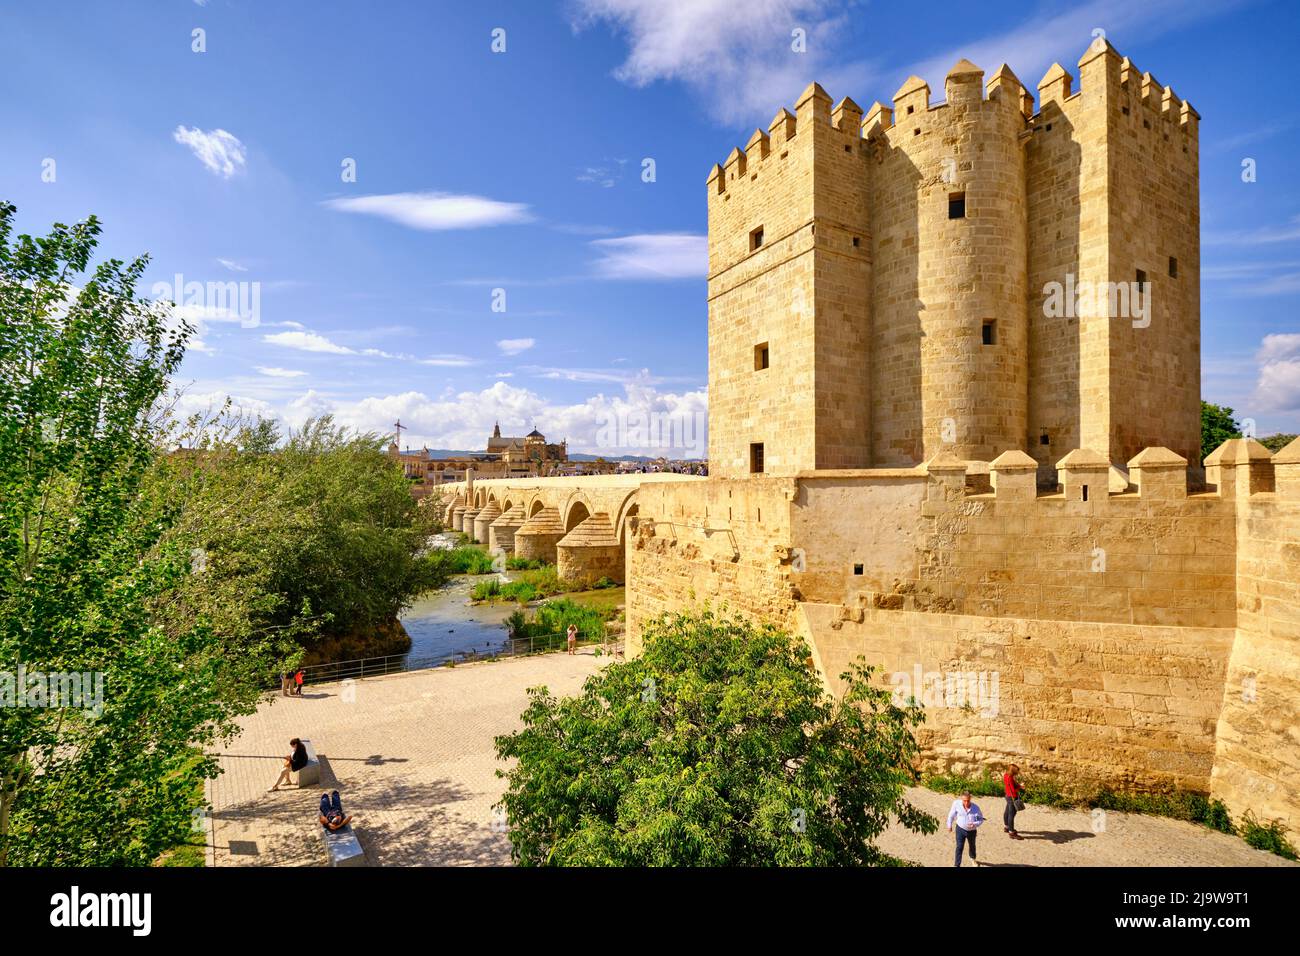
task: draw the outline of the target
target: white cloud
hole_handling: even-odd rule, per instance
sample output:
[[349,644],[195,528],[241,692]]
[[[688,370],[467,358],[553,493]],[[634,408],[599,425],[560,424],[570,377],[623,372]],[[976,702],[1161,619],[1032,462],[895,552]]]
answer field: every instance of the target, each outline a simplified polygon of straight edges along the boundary
[[273,367],[255,366],[257,371],[266,376],[278,378],[295,378],[303,376],[307,374],[305,371]]
[[1203,238],[1204,243],[1209,245],[1256,246],[1295,241],[1300,239],[1300,216],[1295,216],[1284,226],[1264,226],[1253,229],[1220,233],[1207,233]]
[[247,268],[236,261],[229,259],[218,257],[217,262],[229,271],[236,272],[248,272]]
[[309,352],[345,355],[351,355],[358,354],[355,350],[338,344],[325,337],[313,332],[299,331],[284,332],[264,335],[263,340],[267,343]]
[[238,138],[223,129],[208,131],[178,126],[172,135],[175,141],[190,148],[194,155],[213,173],[227,180],[246,166],[246,149]]
[[601,255],[594,267],[599,277],[611,279],[665,279],[704,278],[707,274],[708,258],[707,237],[702,235],[678,233],[642,234],[606,239],[594,240],[591,244]]
[[474,360],[464,355],[452,354],[440,354],[431,356],[418,360],[419,364],[440,367],[462,367],[474,364]]
[[[409,430],[403,434],[404,446],[481,450],[498,420],[506,434],[524,434],[535,424],[552,442],[568,438],[570,451],[615,456],[633,454],[664,455],[668,457],[701,457],[707,446],[707,400],[706,391],[664,392],[642,384],[628,383],[619,395],[599,394],[573,404],[556,403],[535,392],[499,381],[479,391],[446,392],[436,398],[419,391],[342,401],[311,389],[275,408],[274,414],[288,427],[298,427],[310,416],[331,413],[341,423],[360,430],[388,434],[398,417]],[[646,421],[671,422],[671,429],[651,434],[636,425]],[[250,399],[249,404],[265,414],[269,403]],[[609,423],[631,423],[631,429],[611,428]],[[623,444],[623,438],[639,443]]]
[[1259,364],[1258,377],[1253,400],[1261,409],[1271,411],[1300,411],[1300,333],[1280,333],[1265,336],[1256,355]]
[[508,339],[498,340],[496,344],[503,354],[511,356],[519,354],[531,348],[536,344],[534,338],[519,338],[515,339]]
[[374,215],[411,228],[429,231],[468,229],[529,222],[533,218],[526,204],[497,201],[485,197],[434,192],[372,195],[326,200],[322,204],[336,211]]
[[[603,21],[628,38],[628,58],[615,70],[615,77],[639,88],[661,80],[683,80],[700,96],[709,112],[723,122],[752,121],[756,115],[765,123],[781,104],[788,102],[815,77],[828,78],[833,71],[831,60],[847,0],[747,0],[742,10],[731,0],[576,0],[573,25],[578,31]],[[806,35],[805,52],[794,52],[792,30],[803,29]]]

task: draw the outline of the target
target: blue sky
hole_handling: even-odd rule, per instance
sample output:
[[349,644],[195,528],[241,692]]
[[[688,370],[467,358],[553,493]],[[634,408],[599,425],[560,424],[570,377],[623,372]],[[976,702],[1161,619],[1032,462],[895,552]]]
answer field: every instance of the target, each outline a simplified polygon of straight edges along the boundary
[[[1070,71],[1099,28],[1121,52],[1191,102],[1201,115],[1203,395],[1255,420],[1260,434],[1300,430],[1300,191],[1295,178],[1300,129],[1290,75],[1300,19],[1295,3],[1097,2],[1027,5],[912,5],[816,0],[576,0],[572,2],[376,3],[169,0],[161,3],[0,3],[0,50],[7,95],[0,97],[0,196],[18,204],[20,230],[34,232],[95,213],[106,223],[102,250],[120,258],[147,251],[154,257],[147,282],[256,282],[260,296],[256,327],[208,303],[188,311],[202,332],[183,369],[184,408],[199,408],[231,394],[242,407],[296,423],[325,410],[358,427],[387,431],[398,416],[409,429],[404,444],[478,449],[497,418],[508,435],[538,428],[590,451],[607,416],[643,412],[698,416],[706,408],[705,181],[710,167],[816,78],[835,99],[887,100],[908,74],[920,73],[941,99],[943,74],[962,55],[991,73],[1003,60],[1031,87],[1056,59]],[[807,31],[806,53],[790,50],[794,28]],[[1241,181],[1245,159],[1254,160],[1255,182]],[[355,183],[342,178],[347,159],[355,160]],[[492,49],[496,29],[504,30],[504,53]]]

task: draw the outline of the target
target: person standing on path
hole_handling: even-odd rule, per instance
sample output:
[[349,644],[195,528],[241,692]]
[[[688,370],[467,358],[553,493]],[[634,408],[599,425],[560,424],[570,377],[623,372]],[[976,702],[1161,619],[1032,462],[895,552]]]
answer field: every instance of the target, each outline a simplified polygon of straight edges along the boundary
[[575,624],[569,624],[567,631],[567,653],[571,656],[575,655],[576,651],[577,628]]
[[300,668],[294,673],[295,692],[295,696],[302,696],[304,682],[305,676],[304,671]]
[[970,857],[978,867],[976,840],[976,830],[985,820],[979,806],[972,801],[971,795],[968,791],[962,793],[959,799],[953,803],[947,818],[947,828],[951,833],[957,823],[954,867],[961,867],[964,844],[969,843]]
[[1019,840],[1024,839],[1017,831],[1015,827],[1015,817],[1018,810],[1023,808],[1023,791],[1018,780],[1019,767],[1012,763],[1004,775],[1004,788],[1006,804],[1004,811],[1004,830],[1012,839]]

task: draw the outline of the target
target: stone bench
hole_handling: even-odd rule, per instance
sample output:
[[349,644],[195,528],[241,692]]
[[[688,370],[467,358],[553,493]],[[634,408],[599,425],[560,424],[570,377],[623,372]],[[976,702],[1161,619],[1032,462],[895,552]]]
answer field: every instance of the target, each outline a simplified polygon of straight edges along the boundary
[[319,785],[321,770],[319,759],[311,740],[303,738],[301,742],[307,754],[308,760],[307,764],[298,771],[298,786]]
[[350,824],[336,831],[332,831],[318,825],[326,851],[329,867],[366,866],[365,854]]

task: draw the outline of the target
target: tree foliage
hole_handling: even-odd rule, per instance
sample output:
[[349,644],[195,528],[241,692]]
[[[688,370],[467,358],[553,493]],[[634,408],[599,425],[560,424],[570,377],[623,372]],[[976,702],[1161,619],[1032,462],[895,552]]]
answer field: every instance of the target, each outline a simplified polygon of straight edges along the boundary
[[1234,412],[1232,408],[1202,401],[1201,406],[1202,429],[1201,448],[1202,460],[1227,440],[1242,437],[1240,426],[1233,416]]
[[[189,423],[184,435],[192,454],[163,459],[156,475],[161,486],[185,503],[167,539],[201,556],[206,569],[175,594],[168,619],[184,621],[199,607],[223,619],[226,634],[271,628],[306,641],[315,635],[361,631],[391,623],[414,595],[443,583],[447,575],[439,561],[423,552],[430,512],[417,506],[400,471],[383,452],[380,436],[350,431],[327,416],[311,420],[285,439],[272,421],[230,422],[218,414],[216,426]],[[231,603],[237,593],[245,599]]]
[[919,707],[895,707],[888,692],[870,686],[870,669],[857,662],[845,676],[846,691],[838,700],[827,696],[801,642],[771,626],[758,626],[706,612],[674,615],[647,625],[642,656],[613,664],[588,679],[580,696],[557,700],[543,688],[532,688],[521,731],[497,738],[498,756],[515,760],[502,803],[508,815],[514,860],[525,865],[885,865],[897,862],[873,845],[892,817],[918,832],[934,832],[937,821],[904,800],[917,747],[911,730],[923,719]]
[[[57,223],[47,237],[11,236],[15,207],[0,203],[0,667],[12,697],[0,711],[0,864],[143,863],[190,828],[194,749],[233,729],[233,715],[251,709],[257,691],[239,685],[211,627],[200,618],[168,631],[151,614],[150,607],[193,573],[189,554],[162,543],[175,507],[147,490],[160,430],[156,406],[183,354],[190,327],[171,323],[164,307],[135,298],[135,289],[148,260],[106,260],[90,269],[101,228],[94,217],[70,227]],[[67,707],[68,699],[30,696],[53,675],[101,675],[102,707],[90,706],[90,694]]]

